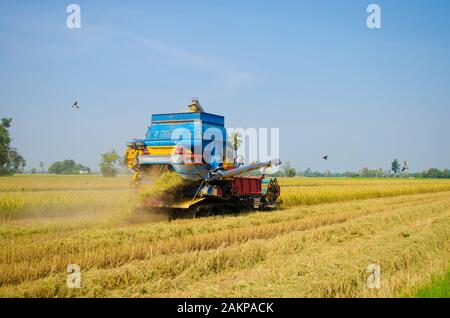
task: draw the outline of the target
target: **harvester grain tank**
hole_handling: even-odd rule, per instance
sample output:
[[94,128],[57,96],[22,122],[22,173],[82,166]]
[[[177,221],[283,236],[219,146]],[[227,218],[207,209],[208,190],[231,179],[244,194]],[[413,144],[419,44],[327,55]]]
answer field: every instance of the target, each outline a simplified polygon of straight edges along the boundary
[[[176,209],[181,212],[188,211],[198,214],[208,214],[227,211],[235,211],[243,209],[267,209],[274,208],[279,205],[280,188],[276,179],[265,175],[265,169],[272,166],[277,166],[282,163],[278,159],[246,165],[239,164],[235,157],[235,153],[227,140],[227,136],[223,116],[207,113],[203,109],[197,99],[193,99],[189,107],[189,112],[181,113],[153,114],[145,139],[134,139],[128,142],[125,157],[128,167],[134,171],[133,181],[137,185],[150,182],[165,172],[173,171],[180,175],[186,182],[186,186],[182,188],[182,200],[175,202],[166,202],[150,198],[144,202],[145,206]],[[255,176],[243,175],[259,169],[263,170],[262,174]]]

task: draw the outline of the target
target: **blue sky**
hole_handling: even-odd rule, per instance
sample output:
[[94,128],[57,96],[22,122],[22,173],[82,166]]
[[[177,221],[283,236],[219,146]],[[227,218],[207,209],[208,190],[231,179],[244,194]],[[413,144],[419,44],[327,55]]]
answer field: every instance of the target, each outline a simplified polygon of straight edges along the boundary
[[[70,158],[97,169],[99,154],[113,148],[122,151],[128,138],[144,136],[152,113],[180,111],[196,95],[208,112],[224,115],[228,127],[280,127],[280,159],[291,161],[296,168],[339,171],[358,170],[365,166],[387,169],[392,159],[408,160],[411,172],[431,167],[450,168],[450,18],[450,1],[374,1],[250,1],[13,1],[0,1],[0,117],[13,117],[13,141],[28,162],[28,168],[36,167],[41,160],[48,166],[51,162]],[[379,4],[382,11],[382,29],[373,30],[366,28],[366,7],[371,3]],[[66,27],[66,6],[75,2],[81,6],[81,29],[71,30]],[[81,108],[75,112],[70,106],[74,99],[79,100]],[[329,154],[329,161],[320,160],[323,154]]]

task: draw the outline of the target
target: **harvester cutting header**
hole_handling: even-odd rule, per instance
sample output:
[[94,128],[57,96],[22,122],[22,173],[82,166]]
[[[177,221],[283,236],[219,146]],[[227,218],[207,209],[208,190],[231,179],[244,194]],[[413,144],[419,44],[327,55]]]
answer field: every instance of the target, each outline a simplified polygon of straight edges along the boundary
[[[184,186],[180,188],[179,201],[169,203],[159,200],[148,199],[145,204],[151,207],[164,207],[180,209],[188,209],[209,214],[212,210],[225,209],[232,210],[249,209],[266,209],[276,207],[279,202],[280,188],[276,179],[265,176],[265,169],[272,166],[277,166],[282,163],[278,159],[246,165],[239,164],[235,152],[227,139],[227,134],[224,124],[224,117],[205,112],[196,98],[188,106],[189,112],[181,113],[153,114],[145,139],[134,139],[128,142],[125,157],[128,167],[134,171],[133,180],[136,185],[147,183],[167,172],[176,172],[184,181]],[[257,176],[243,175],[259,169],[263,170],[262,174]]]

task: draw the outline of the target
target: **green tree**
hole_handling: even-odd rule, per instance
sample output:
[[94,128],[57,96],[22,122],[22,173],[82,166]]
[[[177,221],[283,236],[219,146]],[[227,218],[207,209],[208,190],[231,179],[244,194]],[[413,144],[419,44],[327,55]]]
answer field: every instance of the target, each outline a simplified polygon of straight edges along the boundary
[[20,154],[16,148],[11,148],[9,154],[10,169],[12,173],[22,172],[24,167],[25,167],[26,163],[24,159]]
[[48,167],[48,172],[53,174],[57,174],[72,175],[77,174],[90,173],[90,168],[77,163],[73,160],[65,160],[63,161],[56,162],[52,164],[51,164],[49,168]]
[[395,175],[396,174],[400,171],[400,165],[397,159],[393,159],[395,160],[391,163],[391,169]]
[[291,167],[291,165],[289,161],[287,161],[283,166],[283,172],[284,176],[289,177],[295,177],[296,175],[296,169]]
[[362,167],[361,173],[361,177],[365,178],[369,178],[370,176],[370,171],[368,167],[364,167],[363,169]]
[[350,172],[345,172],[344,175],[345,177],[350,178],[356,178],[360,177],[360,174],[356,172],[354,172],[348,171]]
[[16,173],[22,171],[26,164],[25,160],[20,154],[16,148],[11,148],[11,139],[9,129],[11,126],[12,118],[2,118],[0,125],[0,175],[8,175]]
[[1,122],[0,129],[0,167],[2,174],[5,174],[9,164],[8,157],[9,159],[9,154],[10,140],[11,142],[9,131],[12,119],[10,118],[3,118]]
[[439,169],[435,168],[431,168],[426,171],[425,176],[427,178],[442,178],[443,176],[443,174]]
[[116,176],[119,170],[120,157],[114,149],[110,152],[108,152],[101,155],[102,159],[101,163],[100,164],[100,169],[103,176],[108,177],[112,177]]
[[310,177],[312,175],[312,171],[308,166],[304,173],[305,178],[306,177]]
[[382,168],[379,168],[376,173],[376,177],[384,177],[385,175],[385,174]]

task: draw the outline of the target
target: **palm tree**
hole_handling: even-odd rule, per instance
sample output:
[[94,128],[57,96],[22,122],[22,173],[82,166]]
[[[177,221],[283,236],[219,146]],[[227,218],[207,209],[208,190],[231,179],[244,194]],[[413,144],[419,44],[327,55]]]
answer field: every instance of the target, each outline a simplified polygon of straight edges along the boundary
[[238,132],[233,132],[230,137],[230,141],[232,145],[232,147],[235,153],[235,158],[237,158],[237,151],[240,147],[242,143],[242,141],[241,134]]

